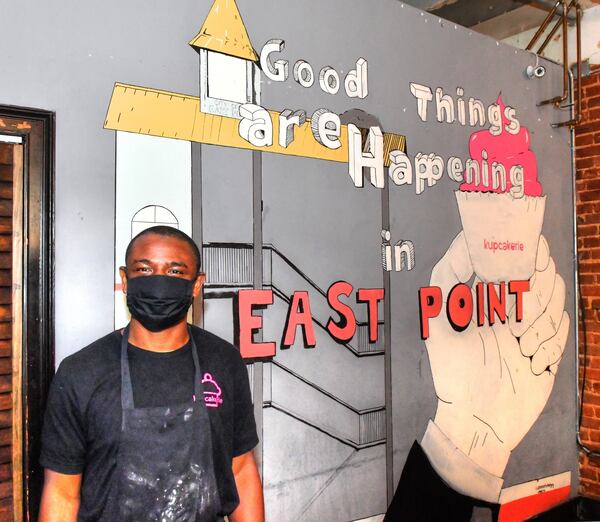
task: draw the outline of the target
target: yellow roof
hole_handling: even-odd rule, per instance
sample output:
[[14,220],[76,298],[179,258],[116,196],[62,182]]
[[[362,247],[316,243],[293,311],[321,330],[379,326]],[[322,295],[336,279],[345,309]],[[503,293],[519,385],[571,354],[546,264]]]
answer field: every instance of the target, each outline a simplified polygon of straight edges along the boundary
[[256,62],[258,61],[258,56],[253,48],[237,6],[234,0],[215,0],[199,32],[188,44],[197,49],[205,49]]

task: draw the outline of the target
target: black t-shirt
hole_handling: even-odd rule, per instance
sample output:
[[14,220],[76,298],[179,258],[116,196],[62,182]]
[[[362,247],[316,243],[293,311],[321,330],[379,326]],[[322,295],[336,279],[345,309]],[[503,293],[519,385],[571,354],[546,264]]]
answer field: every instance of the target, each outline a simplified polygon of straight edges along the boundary
[[[107,503],[108,493],[116,483],[116,462],[121,426],[120,332],[116,331],[98,340],[82,350],[66,358],[59,367],[51,386],[45,417],[42,439],[41,465],[56,472],[67,474],[83,474],[78,520],[96,520],[101,517]],[[205,401],[210,418],[215,472],[220,495],[223,515],[233,512],[239,501],[231,468],[232,458],[251,450],[258,442],[246,367],[238,352],[232,345],[216,336],[197,327],[192,327],[202,373]],[[164,353],[151,352],[130,345],[128,351],[134,396],[135,407],[165,406],[190,401],[193,394],[194,369],[190,343],[175,351]]]

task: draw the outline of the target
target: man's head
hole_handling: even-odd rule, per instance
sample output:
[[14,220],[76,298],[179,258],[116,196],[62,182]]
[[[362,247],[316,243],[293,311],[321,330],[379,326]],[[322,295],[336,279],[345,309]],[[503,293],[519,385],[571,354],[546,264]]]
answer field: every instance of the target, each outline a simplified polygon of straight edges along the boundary
[[[136,244],[141,241],[145,243],[152,243],[161,242],[161,237],[163,242],[169,242],[179,250],[188,250],[191,254],[194,260],[195,271],[195,275],[200,274],[201,266],[201,256],[198,247],[191,237],[178,229],[168,226],[159,225],[145,229],[136,235],[130,242],[126,249],[125,258],[126,267],[129,267],[132,260],[132,252]],[[166,238],[170,238],[176,241],[170,241]],[[149,238],[146,236],[159,236]]]
[[[123,291],[127,296],[127,303],[132,316],[141,318],[140,314],[135,313],[139,304],[136,298],[143,295],[143,303],[147,303],[153,294],[157,300],[155,306],[163,306],[167,299],[178,299],[178,292],[183,292],[178,302],[185,303],[188,295],[189,299],[199,296],[204,280],[204,274],[200,272],[200,253],[194,241],[186,234],[172,227],[156,226],[144,230],[132,239],[127,248],[125,255],[125,265],[120,268]],[[163,276],[142,281],[137,279],[149,276]],[[152,312],[156,317],[167,311],[156,311]],[[128,295],[128,285],[136,294]],[[180,282],[169,281],[170,278],[185,280]]]

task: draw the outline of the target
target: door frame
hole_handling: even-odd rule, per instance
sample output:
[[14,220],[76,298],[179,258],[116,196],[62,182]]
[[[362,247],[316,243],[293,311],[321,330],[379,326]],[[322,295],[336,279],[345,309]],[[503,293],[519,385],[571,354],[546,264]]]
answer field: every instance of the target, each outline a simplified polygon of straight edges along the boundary
[[[0,105],[0,133],[22,137],[23,144],[23,182],[22,186],[23,220],[23,278],[22,292],[23,300],[21,384],[22,440],[19,448],[22,452],[22,484],[13,484],[13,488],[21,488],[22,506],[14,506],[15,514],[21,512],[24,520],[37,520],[43,482],[43,470],[39,464],[43,416],[50,382],[54,373],[54,258],[55,116],[53,112],[37,109]],[[18,491],[14,498],[19,498]]]

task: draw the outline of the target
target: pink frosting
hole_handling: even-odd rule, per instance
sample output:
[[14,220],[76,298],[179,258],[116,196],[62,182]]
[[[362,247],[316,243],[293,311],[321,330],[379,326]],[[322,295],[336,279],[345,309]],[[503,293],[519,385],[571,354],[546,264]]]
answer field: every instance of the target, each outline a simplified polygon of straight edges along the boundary
[[[496,136],[492,135],[488,129],[472,133],[469,142],[469,152],[472,159],[477,161],[482,170],[482,151],[486,150],[489,172],[494,162],[501,163],[506,170],[506,193],[511,189],[510,170],[514,165],[519,165],[523,168],[524,182],[524,194],[530,196],[541,196],[542,188],[537,178],[537,167],[535,155],[530,149],[530,137],[528,128],[521,126],[519,132],[515,134],[508,133],[505,128],[510,122],[504,115],[504,105],[500,95],[497,101],[500,108],[502,120],[502,126],[501,133]],[[460,190],[464,191],[495,192],[502,192],[501,186],[496,189],[479,184],[469,183],[460,184]]]

